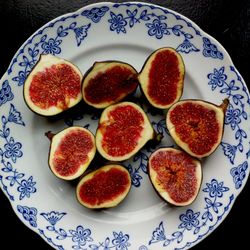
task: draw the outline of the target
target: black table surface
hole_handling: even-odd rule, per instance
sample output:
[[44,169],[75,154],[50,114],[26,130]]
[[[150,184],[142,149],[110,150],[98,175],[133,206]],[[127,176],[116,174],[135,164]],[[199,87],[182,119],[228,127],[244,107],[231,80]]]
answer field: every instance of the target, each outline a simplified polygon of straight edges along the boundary
[[[192,20],[199,25],[202,29],[215,38],[223,45],[230,55],[236,67],[243,77],[246,83],[250,82],[250,69],[249,65],[250,53],[250,0],[235,1],[219,0],[171,0],[159,1],[144,1],[161,5],[176,11],[184,15]],[[0,44],[0,75],[4,74],[12,58],[23,42],[39,28],[46,23],[56,17],[76,10],[81,7],[98,1],[92,1],[44,0],[0,0],[0,21],[1,25]],[[250,222],[249,208],[250,186],[249,180],[244,189],[237,199],[232,209],[229,214],[220,226],[210,235],[192,249],[196,250],[201,249],[223,249],[230,246],[230,249],[240,249],[249,245],[248,241],[249,233],[248,226]],[[1,249],[53,249],[36,234],[27,228],[15,215],[8,200],[5,196],[0,190],[0,227]],[[116,2],[124,2],[122,1],[113,1]]]

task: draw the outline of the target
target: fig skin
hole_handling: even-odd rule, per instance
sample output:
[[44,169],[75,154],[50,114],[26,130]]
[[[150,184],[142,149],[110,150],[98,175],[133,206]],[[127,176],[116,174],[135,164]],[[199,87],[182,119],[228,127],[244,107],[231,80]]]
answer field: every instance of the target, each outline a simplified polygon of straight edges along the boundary
[[[151,183],[155,191],[159,197],[170,205],[176,207],[182,207],[187,206],[193,203],[196,199],[199,193],[201,186],[203,178],[202,168],[200,160],[191,156],[184,151],[178,149],[167,147],[161,147],[153,152],[150,156],[148,162],[147,169],[148,167],[148,175]],[[160,187],[160,185],[157,185],[157,180],[156,182],[157,175],[155,169],[154,171],[150,165],[150,164],[152,157],[162,151],[162,152],[167,151],[176,153],[185,154],[196,166],[196,177],[198,182],[196,187],[195,194],[188,200],[184,202],[178,202],[171,198],[167,191]]]
[[[96,134],[96,144],[97,150],[103,158],[104,158],[110,161],[118,162],[126,160],[130,158],[136,154],[149,140],[153,140],[154,139],[158,141],[160,141],[162,137],[155,132],[149,120],[149,119],[141,107],[140,108],[137,104],[130,102],[120,102],[122,103],[115,104],[108,107],[104,110],[99,121],[99,123]],[[102,131],[103,129],[103,124],[109,126],[110,122],[108,116],[109,113],[117,108],[121,107],[125,107],[127,106],[131,106],[141,113],[144,119],[143,132],[142,130],[141,137],[137,140],[139,140],[138,145],[130,152],[124,155],[120,156],[113,156],[109,154],[104,150],[102,145],[103,135]]]
[[[105,61],[98,61],[94,63],[84,75],[83,77],[82,86],[82,93],[83,99],[88,105],[98,109],[103,109],[111,105],[119,102],[123,100],[127,97],[132,95],[136,90],[139,84],[137,77],[138,73],[136,69],[131,65],[125,62],[114,60],[109,60]],[[131,84],[130,89],[123,93],[118,94],[115,99],[107,101],[103,101],[99,103],[94,103],[89,100],[85,92],[89,84],[89,80],[90,80],[94,78],[99,74],[97,73],[102,73],[106,71],[115,67],[117,66],[127,69],[131,71],[131,77],[127,79],[127,81],[132,80],[134,84]],[[134,85],[133,87],[131,86]]]
[[[25,80],[23,91],[23,97],[27,107],[33,112],[38,115],[40,116],[47,117],[53,117],[58,116],[62,113],[69,110],[70,109],[78,104],[82,99],[81,88],[83,76],[79,68],[71,62],[62,58],[49,54],[41,54],[36,64]],[[73,70],[79,77],[79,82],[80,82],[78,95],[74,99],[72,98],[68,99],[69,102],[67,107],[64,107],[52,106],[47,109],[42,109],[32,102],[31,97],[30,99],[29,89],[34,76],[35,75],[40,72],[42,72],[46,69],[58,64],[64,64],[70,66]]]
[[[79,203],[85,207],[91,209],[95,209],[95,210],[115,207],[121,203],[127,196],[131,188],[131,178],[129,173],[127,169],[121,165],[116,163],[110,163],[101,167],[96,170],[90,172],[82,177],[78,184],[76,188],[76,196]],[[96,175],[100,173],[105,172],[115,169],[119,171],[122,171],[126,176],[128,183],[126,183],[126,187],[121,193],[121,189],[120,192],[114,199],[110,198],[111,199],[106,199],[106,201],[101,201],[99,205],[97,200],[94,204],[90,204],[91,202],[84,201],[81,197],[81,193],[80,195],[82,185],[86,183],[88,181],[96,177]],[[110,189],[105,190],[105,187],[100,190],[103,191],[102,195],[110,195]],[[118,186],[120,182],[116,184]],[[88,192],[93,192],[93,190],[92,190]],[[105,191],[107,192],[109,193],[105,193]]]
[[[78,126],[74,126],[62,130],[56,134],[54,134],[50,131],[46,132],[45,135],[51,142],[48,157],[48,164],[50,169],[54,175],[60,179],[68,181],[71,181],[76,179],[83,175],[88,168],[90,164],[93,160],[95,156],[96,152],[96,148],[94,135],[88,130],[84,128]],[[79,167],[79,168],[74,174],[66,176],[59,173],[57,171],[53,165],[54,154],[59,145],[60,141],[60,140],[65,138],[65,136],[74,131],[79,131],[79,130],[86,133],[86,135],[89,135],[93,144],[93,146],[89,151],[87,154],[87,162],[82,163]]]
[[[224,131],[224,127],[225,113],[229,103],[229,102],[228,98],[224,99],[221,105],[219,106],[213,103],[201,100],[195,99],[190,99],[182,100],[176,103],[169,109],[166,117],[166,121],[167,127],[171,136],[178,146],[192,156],[197,158],[199,159],[210,156],[217,148],[219,145],[222,139]],[[198,154],[192,151],[189,146],[188,143],[183,142],[178,134],[176,132],[174,123],[173,125],[170,118],[171,112],[179,105],[184,104],[186,103],[194,103],[206,108],[210,110],[212,110],[216,112],[216,121],[218,122],[219,126],[219,132],[217,142],[213,144],[211,149],[208,151],[201,154]],[[202,141],[202,138],[199,140]]]
[[[153,106],[154,108],[159,109],[167,109],[169,108],[181,98],[183,92],[184,84],[185,70],[185,66],[184,61],[182,57],[174,48],[170,47],[162,47],[152,52],[146,60],[141,70],[138,75],[138,79],[140,88],[143,95],[149,104]],[[171,102],[167,104],[162,104],[158,103],[151,97],[150,96],[148,92],[148,87],[150,79],[149,78],[149,74],[151,67],[150,65],[155,58],[158,52],[161,52],[166,50],[169,51],[173,53],[174,53],[178,60],[178,68],[180,71],[180,78],[178,82],[177,93],[175,99]]]

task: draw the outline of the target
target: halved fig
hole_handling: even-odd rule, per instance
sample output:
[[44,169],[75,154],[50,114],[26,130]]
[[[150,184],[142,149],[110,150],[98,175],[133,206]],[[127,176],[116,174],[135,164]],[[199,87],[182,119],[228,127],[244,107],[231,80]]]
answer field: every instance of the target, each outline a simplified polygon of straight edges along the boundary
[[113,161],[122,161],[128,159],[139,151],[144,145],[149,140],[154,138],[155,133],[149,120],[147,116],[141,108],[136,104],[129,102],[123,102],[118,104],[112,105],[106,108],[103,112],[100,119],[98,128],[96,134],[96,143],[97,149],[102,156],[107,159]]
[[77,187],[76,192],[78,201],[83,205],[88,208],[95,209],[115,207],[126,197],[131,187],[131,180],[129,172],[123,166],[115,164],[111,164],[102,167],[95,171],[91,172],[82,178]]
[[160,196],[166,201],[173,205],[180,206],[185,206],[190,204],[194,201],[198,194],[201,185],[202,175],[201,165],[199,161],[186,153],[186,152],[172,148],[160,148],[153,153],[149,158],[148,168],[149,172],[149,176],[152,183],[155,189]]
[[126,63],[118,61],[104,61],[102,62],[95,62],[93,66],[87,72],[84,77],[82,88],[82,94],[84,99],[86,103],[96,108],[103,109],[110,105],[118,102],[125,98],[128,95],[135,91],[138,85],[137,75],[138,75],[137,71],[130,65]]
[[213,153],[220,143],[222,139],[224,128],[224,120],[225,112],[229,102],[226,98],[220,106],[215,105],[215,104],[199,100],[183,100],[178,102],[172,106],[169,110],[167,114],[166,123],[170,134],[178,146],[179,146],[189,154],[195,157],[200,158],[208,156]]
[[88,130],[84,128],[74,126],[76,127],[70,127],[54,135],[50,132],[45,133],[50,140],[51,138],[51,143],[49,155],[49,164],[50,168],[55,175],[60,178],[66,180],[72,180],[77,178],[83,174],[93,159],[95,155],[96,151],[95,140],[93,134]]
[[157,50],[152,53],[147,60],[144,65],[138,77],[140,84],[142,90],[151,105],[157,108],[162,109],[167,109],[180,99],[183,91],[185,69],[183,60],[181,56],[177,51],[172,48],[165,47]]
[[24,98],[27,105],[31,110],[38,114],[45,116],[52,116],[60,113],[74,106],[81,101],[82,97],[81,92],[82,74],[78,68],[70,62],[68,61],[49,54],[41,55],[39,60],[33,69],[28,76],[24,84]]

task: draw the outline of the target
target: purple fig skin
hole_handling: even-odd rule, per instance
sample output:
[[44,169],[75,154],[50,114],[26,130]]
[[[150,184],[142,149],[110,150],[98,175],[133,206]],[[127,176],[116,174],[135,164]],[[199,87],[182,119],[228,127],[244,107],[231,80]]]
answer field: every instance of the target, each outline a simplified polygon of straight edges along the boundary
[[[224,115],[223,117],[223,121],[221,125],[221,141],[222,139],[224,134],[225,122],[225,115],[227,108],[229,104],[230,103],[228,98],[225,98],[220,105],[217,105],[211,102],[198,99],[189,99],[181,100],[174,104],[174,105],[178,105],[178,103],[189,101],[192,102],[199,101],[205,104],[211,105],[217,108],[222,110]],[[220,144],[219,142],[218,144],[208,155],[199,157],[198,155],[192,154],[185,149],[182,145],[181,143],[177,143],[175,138],[171,134],[171,136],[178,146],[187,153],[194,157],[198,159],[209,157],[212,153],[214,153]],[[171,128],[168,127],[168,122],[167,122],[169,114],[167,112],[166,122],[169,132]],[[169,113],[170,112],[172,111],[170,107]]]
[[[96,134],[96,141],[97,149],[102,156],[106,159],[112,161],[116,161],[121,162],[130,158],[138,152],[148,141],[153,139],[155,132],[151,123],[147,115],[140,106],[134,103],[130,102],[120,102],[122,103],[115,104],[108,107],[104,110],[101,116]],[[137,112],[142,117],[140,122],[141,128],[137,127],[140,129],[140,133],[137,138],[135,138],[136,143],[133,148],[129,148],[129,151],[122,152],[122,154],[119,153],[118,150],[122,150],[124,140],[125,136],[121,137],[123,141],[119,145],[119,149],[110,147],[110,151],[114,149],[118,154],[113,154],[108,152],[108,150],[104,148],[103,143],[105,132],[110,125],[113,125],[109,122],[111,117],[108,115],[118,109],[122,109],[125,108],[125,113],[128,108],[132,110]],[[117,119],[121,119],[125,127],[126,125],[126,121],[127,117],[119,115]],[[129,134],[125,130],[125,135],[129,139]],[[111,134],[110,140],[114,140],[111,138],[116,138]],[[137,119],[137,116],[133,117]],[[135,127],[130,127],[133,129]]]
[[[65,129],[63,129],[56,133],[52,133],[51,131],[45,132],[44,135],[49,139],[50,143],[48,154],[48,166],[50,170],[56,178],[60,179],[61,180],[65,180],[69,182],[74,182],[78,179],[85,174],[85,172],[89,170],[89,166],[87,168],[83,173],[83,174],[75,178],[67,180],[60,177],[55,174],[52,169],[49,163],[50,159],[51,150],[53,137],[58,134],[67,129],[69,129],[67,128]],[[95,140],[92,142],[94,142],[94,146],[95,150],[94,158],[91,160],[89,165],[90,165],[95,158],[96,153]],[[75,129],[79,128],[82,129],[82,127],[78,126],[73,126],[75,127],[70,127]],[[89,132],[94,136],[89,130],[87,131]]]
[[[88,105],[97,109],[104,109],[109,106],[125,100],[128,99],[134,95],[139,85],[138,77],[137,79],[138,74],[137,70],[130,64],[129,63],[117,60],[107,60],[103,61],[96,61],[86,72],[83,76],[82,84],[81,88],[82,94],[84,98],[83,98],[85,103]],[[137,85],[134,90],[128,93],[123,97],[122,98],[118,98],[118,100],[113,102],[110,102],[110,104],[104,107],[94,107],[94,105],[92,106],[92,104],[86,102],[85,98],[84,89],[84,84],[83,84],[86,78],[94,69],[98,63],[103,64],[108,64],[115,63],[125,65],[131,68],[135,73],[135,79],[134,79],[137,83]]]
[[[42,117],[51,118],[60,118],[64,113],[69,111],[76,106],[83,100],[81,99],[72,106],[56,114],[49,115],[45,115],[38,112],[32,109],[28,103],[25,96],[25,88],[23,88],[22,95],[23,95],[23,99],[25,103],[29,110],[33,112],[35,114]],[[44,54],[41,54],[33,69],[27,76],[28,79],[28,77],[33,71],[34,70],[36,65],[38,65],[41,60],[41,59]],[[62,59],[70,63],[81,73],[80,69],[74,64],[71,62],[65,59],[58,57],[54,56],[57,58]],[[82,79],[81,80],[80,91],[82,87]],[[81,78],[83,78],[82,74],[81,77]]]
[[[138,74],[138,78],[140,90],[142,94],[143,99],[149,104],[156,109],[164,110],[169,108],[180,99],[183,93],[184,85],[185,72],[186,72],[185,66],[183,58],[180,53],[177,52],[175,48],[171,47],[163,47],[153,51],[147,58]],[[168,105],[168,107],[158,107],[154,104],[152,103],[155,102],[151,100],[149,96],[148,98],[147,96],[144,90],[143,90],[141,82],[139,78],[141,74],[142,74],[144,69],[147,65],[152,56],[162,49],[167,49],[171,50],[176,53],[181,61],[183,69],[182,76],[182,87],[180,91],[178,93],[178,99],[171,104]]]
[[51,142],[52,140],[55,135],[56,134],[54,134],[50,131],[49,131],[45,133],[45,135]]
[[[148,177],[153,188],[155,192],[162,201],[166,202],[169,206],[174,207],[184,207],[180,204],[174,204],[170,202],[171,201],[165,199],[160,195],[158,190],[157,190],[153,181],[150,176],[151,168],[150,169],[149,159],[148,162],[147,167]],[[198,196],[202,185],[203,180],[203,176],[202,167],[201,165],[201,173],[200,180],[200,184],[197,190],[197,194],[193,201],[190,203],[186,205],[183,206],[187,206],[188,206],[194,203]],[[155,151],[162,149],[175,149],[183,152],[186,153],[186,152],[181,149],[170,147],[160,147],[152,153],[151,154],[149,157],[150,160],[150,158]],[[194,157],[190,156],[191,157],[195,160],[201,164],[201,160]]]
[[[89,172],[85,174],[84,172],[83,176],[80,179],[76,188],[76,198],[77,200],[81,205],[89,209],[97,211],[100,211],[116,207],[117,206],[121,203],[123,203],[126,198],[130,192],[132,184],[131,178],[129,173],[126,167],[121,164],[121,163],[114,162],[110,162],[100,167],[95,167],[94,170],[87,171]],[[112,165],[119,166],[123,171],[124,169],[127,173],[130,181],[128,190],[125,192],[127,192],[125,196],[124,196],[122,200],[116,203],[116,200],[113,205],[108,207],[93,207],[89,206],[87,207],[83,204],[81,202],[79,199],[78,194],[78,189],[81,182],[83,178],[89,174],[96,172],[101,169],[105,167],[114,166]]]

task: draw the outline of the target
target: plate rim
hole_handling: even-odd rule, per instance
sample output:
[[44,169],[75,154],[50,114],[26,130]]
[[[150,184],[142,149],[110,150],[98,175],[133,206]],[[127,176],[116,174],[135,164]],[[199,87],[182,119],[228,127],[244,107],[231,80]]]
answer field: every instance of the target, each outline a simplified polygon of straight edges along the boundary
[[[112,8],[114,4],[120,5],[118,6],[129,4],[133,4],[137,5],[140,4],[144,6],[151,6],[155,7],[159,9],[163,9],[167,10],[171,13],[181,16],[184,20],[189,22],[204,35],[207,37],[217,45],[219,45],[222,50],[226,60],[228,61],[229,65],[233,66],[236,72],[242,79],[247,92],[249,95],[249,90],[247,85],[242,76],[235,66],[235,65],[231,57],[223,45],[215,38],[202,29],[200,26],[190,19],[183,14],[171,9],[172,8],[165,7],[159,4],[155,4],[150,2],[146,2],[130,1],[121,2],[103,1],[104,2],[99,2],[88,4],[74,11],[65,13],[50,20],[32,33],[22,44],[17,50],[13,56],[4,74],[1,76],[0,81],[1,83],[7,77],[9,68],[10,68],[14,60],[18,55],[20,51],[24,49],[29,43],[29,39],[32,43],[33,38],[42,30],[42,32],[45,28],[49,28],[49,24],[52,23],[57,22],[61,19],[68,16],[79,13],[88,8],[92,8],[98,6],[105,5],[112,6]],[[0,187],[3,193],[8,199],[10,204],[13,211],[17,217],[25,226],[38,235],[48,244],[53,248],[57,248],[50,242],[49,242],[47,238],[43,237],[37,230],[27,223],[17,211],[17,210],[14,206],[15,204],[10,199],[5,191]],[[233,190],[233,194],[235,195],[234,199],[230,203],[227,211],[220,221],[216,224],[215,229],[225,220],[227,216],[230,212],[239,196],[244,188],[249,178],[250,172],[248,169],[245,180],[239,190]],[[212,233],[214,229],[207,232],[202,238],[198,239],[189,246],[188,245],[188,250],[192,246],[196,245]],[[187,246],[183,247],[186,249]]]

